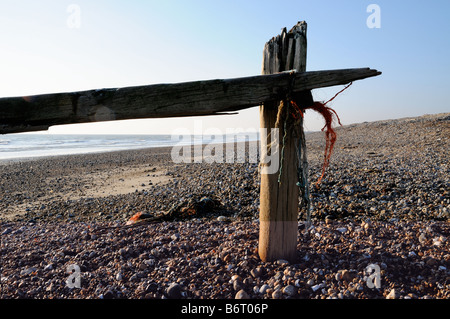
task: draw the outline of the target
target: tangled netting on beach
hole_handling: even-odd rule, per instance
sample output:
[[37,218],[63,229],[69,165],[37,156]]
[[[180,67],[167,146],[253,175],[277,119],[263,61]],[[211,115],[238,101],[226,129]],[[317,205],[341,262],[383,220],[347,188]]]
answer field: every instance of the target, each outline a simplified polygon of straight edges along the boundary
[[134,215],[127,221],[126,225],[132,225],[143,221],[148,222],[162,221],[183,220],[189,219],[194,217],[198,218],[221,213],[224,209],[223,205],[220,198],[211,194],[192,194],[192,197],[179,203],[175,203],[168,211],[164,211],[156,214],[150,214],[142,212],[139,212]]

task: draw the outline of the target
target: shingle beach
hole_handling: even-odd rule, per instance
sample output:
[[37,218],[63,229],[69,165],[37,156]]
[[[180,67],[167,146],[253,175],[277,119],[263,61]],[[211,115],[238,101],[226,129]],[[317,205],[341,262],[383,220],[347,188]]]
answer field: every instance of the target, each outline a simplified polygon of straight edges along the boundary
[[[0,163],[0,213],[1,259],[0,298],[57,298],[118,298],[233,299],[237,298],[266,299],[300,298],[305,299],[346,298],[450,299],[450,192],[450,113],[349,125],[336,128],[337,140],[326,176],[318,187],[314,185],[321,172],[325,139],[322,131],[306,134],[311,178],[312,224],[306,224],[303,210],[299,212],[297,261],[262,262],[257,255],[258,239],[259,176],[257,163],[172,163],[170,147],[94,154],[63,156]],[[154,216],[194,199],[215,200],[215,205],[188,218],[175,217],[125,228],[126,222],[138,212]],[[74,266],[80,282],[72,281]]]

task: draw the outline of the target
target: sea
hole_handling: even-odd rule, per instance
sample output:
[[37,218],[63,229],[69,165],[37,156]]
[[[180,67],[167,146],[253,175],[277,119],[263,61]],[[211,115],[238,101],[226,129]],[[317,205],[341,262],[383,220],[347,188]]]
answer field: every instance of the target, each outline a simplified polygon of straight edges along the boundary
[[120,134],[116,135],[112,134],[104,135],[85,135],[38,133],[20,133],[12,134],[0,135],[0,162],[13,160],[30,159],[39,157],[106,152],[114,151],[140,149],[160,147],[168,147],[178,145],[189,145],[217,143],[223,143],[227,141],[241,142],[248,141],[255,141],[259,139],[259,134],[236,133],[232,136],[222,135],[223,136],[211,135],[187,135],[183,136],[165,135],[130,135]]

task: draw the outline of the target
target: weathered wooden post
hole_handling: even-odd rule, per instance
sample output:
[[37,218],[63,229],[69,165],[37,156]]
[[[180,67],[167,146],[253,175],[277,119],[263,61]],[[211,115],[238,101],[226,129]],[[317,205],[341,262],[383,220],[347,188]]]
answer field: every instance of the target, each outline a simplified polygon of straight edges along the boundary
[[[274,128],[279,129],[278,141],[274,140],[272,135],[268,136],[267,144],[278,143],[278,149],[279,171],[267,173],[262,168],[261,173],[260,198],[260,211],[259,256],[264,261],[269,261],[280,259],[291,261],[295,260],[296,256],[298,225],[297,219],[298,211],[299,192],[297,171],[298,165],[297,151],[298,141],[304,121],[301,117],[294,124],[286,118],[290,113],[279,114],[280,108],[288,106],[289,100],[282,101],[266,102],[260,106],[260,127],[269,132]],[[307,24],[302,20],[287,33],[285,27],[281,34],[267,42],[264,49],[262,74],[271,74],[294,69],[298,72],[306,72],[306,34]],[[272,144],[272,151],[276,151],[275,144]],[[279,120],[283,121],[285,125],[280,125]],[[261,159],[264,166],[265,159]],[[287,90],[287,94],[293,93]],[[262,149],[261,155],[265,154]]]

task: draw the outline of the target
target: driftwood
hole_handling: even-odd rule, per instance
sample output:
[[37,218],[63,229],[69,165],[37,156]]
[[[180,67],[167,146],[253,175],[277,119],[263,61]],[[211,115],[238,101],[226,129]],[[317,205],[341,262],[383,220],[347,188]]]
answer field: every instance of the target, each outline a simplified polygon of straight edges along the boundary
[[[368,68],[332,70],[307,72],[288,72],[239,78],[189,82],[172,84],[163,84],[118,88],[100,89],[76,92],[47,94],[24,97],[14,97],[0,98],[0,134],[31,131],[44,130],[53,125],[145,118],[157,118],[224,114],[259,105],[268,102],[281,100],[286,94],[288,89],[294,92],[344,84],[378,75],[382,73]],[[290,63],[296,63],[296,58],[292,55]],[[300,67],[293,64],[292,67]]]

